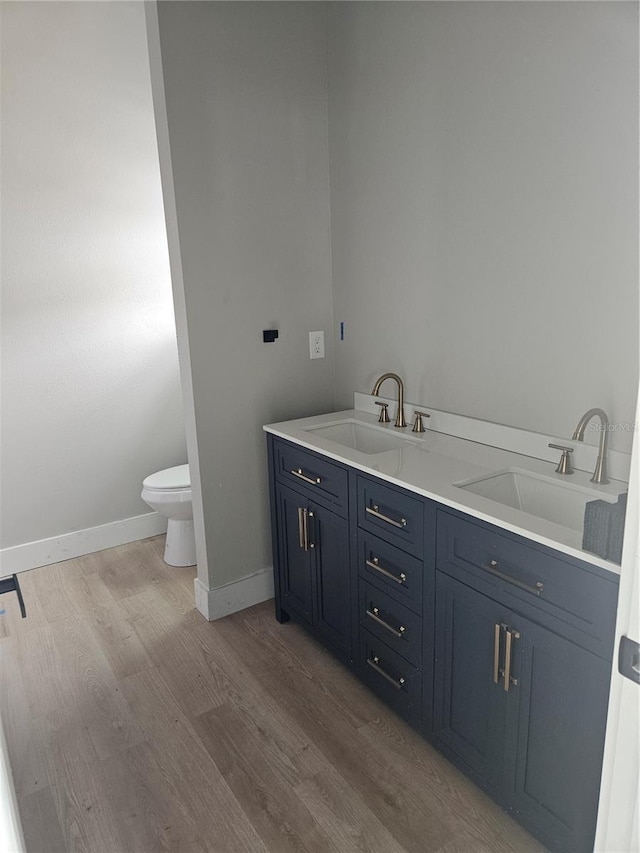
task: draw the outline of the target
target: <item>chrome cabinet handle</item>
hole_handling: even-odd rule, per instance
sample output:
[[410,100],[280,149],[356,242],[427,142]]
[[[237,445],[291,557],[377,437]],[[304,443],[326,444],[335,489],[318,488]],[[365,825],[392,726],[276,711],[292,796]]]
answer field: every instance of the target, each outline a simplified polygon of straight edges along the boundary
[[402,677],[396,679],[389,675],[384,670],[379,664],[379,658],[375,656],[372,658],[367,658],[367,664],[370,666],[380,675],[397,689],[401,689],[405,683],[405,679]]
[[496,560],[491,560],[489,564],[482,565],[482,568],[491,574],[521,589],[539,596],[544,590],[544,584],[540,582],[536,582],[535,586],[528,585],[500,571],[496,568],[498,564]]
[[310,511],[305,508],[299,507],[297,508],[298,520],[298,525],[299,547],[307,551],[315,548],[315,544],[309,540],[309,530],[308,519],[314,517],[313,511]]
[[379,505],[374,505],[371,507],[365,507],[365,511],[369,514],[397,528],[404,529],[407,524],[406,518],[402,518],[398,521],[383,514],[379,510]]
[[500,656],[500,643],[502,628],[501,624],[495,623],[494,628],[494,649],[493,672],[493,680],[495,684],[499,684],[500,670],[499,662]]
[[506,629],[506,636],[505,658],[504,677],[504,691],[508,692],[511,684],[517,687],[518,681],[511,676],[512,648],[512,640],[520,638],[520,633],[517,631],[513,631]]
[[306,550],[306,542],[304,526],[304,514],[305,510],[301,507],[297,507],[298,523],[299,548]]
[[373,560],[365,560],[365,564],[376,571],[400,584],[404,584],[406,580],[406,573],[401,572],[399,576],[396,575],[379,565],[379,561],[377,557],[374,557]]
[[389,632],[398,638],[403,638],[406,633],[406,629],[404,626],[400,626],[397,630],[391,625],[378,616],[379,611],[377,607],[372,608],[374,609],[366,609],[366,615],[384,628]]
[[316,485],[321,483],[321,478],[319,477],[312,478],[308,476],[304,473],[302,467],[297,469],[291,469],[290,473],[297,477],[301,479],[305,482],[312,485]]
[[314,513],[305,509],[305,534],[307,546],[307,550],[315,548],[315,543],[310,540],[309,535],[309,525],[308,520],[314,518]]

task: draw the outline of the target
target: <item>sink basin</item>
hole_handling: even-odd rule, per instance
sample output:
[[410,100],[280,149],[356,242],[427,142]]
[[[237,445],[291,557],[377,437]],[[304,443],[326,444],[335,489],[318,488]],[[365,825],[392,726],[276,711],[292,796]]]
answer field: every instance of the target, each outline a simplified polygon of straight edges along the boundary
[[565,483],[546,476],[511,468],[453,485],[478,495],[580,532],[583,528],[585,505],[588,501],[601,499],[614,503],[617,499],[616,495],[603,494],[591,488],[572,483]]
[[404,436],[394,434],[384,428],[364,423],[351,419],[348,419],[326,425],[308,427],[305,431],[312,433],[320,437],[365,454],[374,454],[409,446],[415,443],[409,440]]

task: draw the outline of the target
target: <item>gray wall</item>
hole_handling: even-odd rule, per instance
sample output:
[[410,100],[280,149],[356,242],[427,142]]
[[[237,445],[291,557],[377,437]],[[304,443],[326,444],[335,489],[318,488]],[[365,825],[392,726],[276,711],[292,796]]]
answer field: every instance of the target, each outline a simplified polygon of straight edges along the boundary
[[2,484],[0,548],[10,547],[151,512],[140,498],[141,479],[149,473],[186,460],[172,299],[142,4],[122,3],[2,3],[2,441],[0,445]]
[[[331,328],[331,291],[327,125],[326,35],[325,10],[314,3],[161,3],[157,6],[162,65],[189,338],[208,565],[208,586],[214,588],[271,564],[266,477],[264,423],[333,409],[333,347],[329,339],[325,360],[308,360],[308,331]],[[264,345],[261,330],[275,326],[281,333],[277,342]]]
[[[633,421],[637,373],[637,8],[634,4],[584,3],[158,3],[162,67],[191,360],[208,563],[206,582],[212,589],[270,564],[263,423],[352,405],[353,390],[368,391],[376,374],[395,368],[406,377],[408,398],[469,415],[566,436],[587,407],[603,405],[616,421]],[[327,339],[327,359],[309,362],[306,335],[313,329],[336,330],[341,319],[346,325],[346,341]],[[263,345],[260,332],[273,324],[281,330],[276,344]],[[629,447],[629,433],[614,434],[613,446]]]
[[[376,375],[390,368],[406,378],[409,399],[447,410],[568,437],[582,412],[592,406],[604,406],[613,421],[634,421],[638,342],[638,7],[635,2],[429,3],[334,3],[329,14],[329,109],[334,318],[345,322],[346,340],[336,343],[337,406],[350,406],[353,390],[368,391]],[[631,432],[613,434],[612,446],[629,450]]]

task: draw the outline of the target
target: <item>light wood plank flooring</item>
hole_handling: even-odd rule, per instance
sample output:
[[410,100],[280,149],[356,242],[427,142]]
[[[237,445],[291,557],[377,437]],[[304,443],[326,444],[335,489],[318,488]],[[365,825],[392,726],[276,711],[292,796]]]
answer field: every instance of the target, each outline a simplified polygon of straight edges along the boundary
[[0,700],[28,849],[32,853],[65,851],[219,853],[357,853],[541,853],[545,849],[381,703],[299,627],[275,623],[271,601],[210,624],[193,608],[193,569],[171,569],[162,561],[162,536],[21,574],[29,618],[21,621],[14,596],[4,596],[0,604],[8,610],[0,619]]

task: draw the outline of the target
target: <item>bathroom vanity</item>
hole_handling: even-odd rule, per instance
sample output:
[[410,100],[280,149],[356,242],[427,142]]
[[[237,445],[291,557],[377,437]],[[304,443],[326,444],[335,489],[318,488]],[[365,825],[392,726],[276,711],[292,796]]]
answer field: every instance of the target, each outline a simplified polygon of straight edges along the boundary
[[[300,622],[394,710],[419,731],[552,850],[589,852],[593,845],[606,720],[618,586],[616,566],[579,551],[577,532],[465,490],[464,483],[480,480],[489,467],[501,467],[544,480],[548,463],[428,431],[420,437],[376,424],[375,416],[353,411],[267,426],[277,620]],[[625,486],[619,483],[597,492],[612,497]]]

